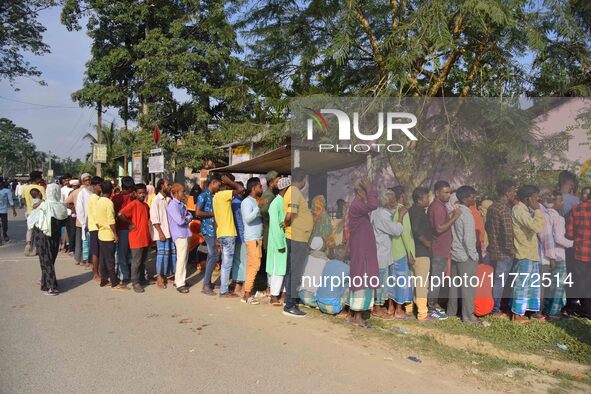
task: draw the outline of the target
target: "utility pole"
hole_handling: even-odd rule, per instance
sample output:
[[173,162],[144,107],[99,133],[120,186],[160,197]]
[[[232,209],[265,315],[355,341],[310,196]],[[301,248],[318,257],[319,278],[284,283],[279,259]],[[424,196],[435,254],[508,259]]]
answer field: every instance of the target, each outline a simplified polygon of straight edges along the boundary
[[52,155],[51,151],[49,149],[48,154],[48,166],[47,177],[49,182],[53,182],[53,175],[51,163]]
[[[97,128],[97,144],[102,144],[102,103],[98,101],[97,106],[97,123],[98,121]],[[98,176],[102,176],[102,165],[100,162],[95,164],[96,168],[96,175]]]

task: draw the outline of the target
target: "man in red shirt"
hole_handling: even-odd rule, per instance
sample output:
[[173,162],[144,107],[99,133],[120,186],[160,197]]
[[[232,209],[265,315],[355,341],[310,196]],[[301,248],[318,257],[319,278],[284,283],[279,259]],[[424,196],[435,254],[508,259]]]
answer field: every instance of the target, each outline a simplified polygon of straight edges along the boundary
[[447,319],[445,312],[439,305],[439,294],[443,282],[443,278],[446,274],[448,262],[451,255],[452,236],[451,227],[461,215],[461,210],[456,208],[450,219],[446,205],[450,201],[451,192],[451,188],[448,182],[440,180],[435,183],[434,188],[435,198],[429,207],[427,213],[432,231],[432,243],[431,241],[432,255],[430,273],[431,277],[439,277],[439,279],[431,279],[430,288],[428,296],[428,307],[430,316],[434,318],[442,320]]
[[[574,241],[574,256],[575,260],[571,267],[572,281],[572,290],[573,298],[578,298],[581,304],[580,315],[591,320],[591,219],[591,199],[588,197],[585,201],[576,206],[571,210],[567,220],[566,237]],[[568,280],[565,286],[569,286]]]
[[149,222],[149,206],[144,202],[147,192],[147,188],[145,184],[135,184],[135,199],[129,202],[126,206],[122,208],[118,214],[119,221],[126,224],[129,230],[128,236],[132,259],[131,270],[131,279],[134,291],[138,293],[145,292],[141,284],[146,282],[145,273],[145,265],[151,241]]
[[130,274],[131,256],[129,242],[128,240],[129,230],[128,224],[118,218],[118,213],[128,204],[134,199],[134,181],[132,177],[128,176],[121,177],[122,192],[113,196],[112,199],[117,219],[116,224],[119,241],[117,245],[116,254],[115,256],[119,279],[125,283],[128,283],[130,279]]

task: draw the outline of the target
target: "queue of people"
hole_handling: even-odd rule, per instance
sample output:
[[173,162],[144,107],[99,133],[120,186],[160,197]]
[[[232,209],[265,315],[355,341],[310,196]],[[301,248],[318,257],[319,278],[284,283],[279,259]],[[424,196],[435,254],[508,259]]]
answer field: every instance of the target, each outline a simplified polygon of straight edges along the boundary
[[[497,183],[497,200],[480,199],[476,189],[466,185],[453,190],[447,181],[437,181],[432,190],[419,186],[409,195],[403,185],[379,189],[367,178],[356,181],[354,187],[355,196],[349,205],[340,199],[341,234],[338,238],[324,196],[313,196],[310,207],[302,191],[306,186],[307,174],[295,168],[289,178],[272,171],[266,174],[266,191],[258,177],[249,178],[245,186],[230,174],[212,174],[203,190],[191,191],[192,210],[187,209],[184,185],[160,179],[153,190],[145,184],[135,184],[130,177],[122,177],[120,192],[115,195],[113,182],[82,173],[79,180],[64,180],[61,191],[57,185],[39,186],[41,175],[32,172],[30,185],[22,190],[28,208],[28,253],[35,247],[42,267],[41,289],[48,295],[58,295],[54,264],[60,246],[61,228],[66,228],[67,249],[77,264],[92,269],[98,285],[120,291],[132,290],[141,294],[152,278],[147,277],[146,263],[153,241],[156,247],[156,286],[163,289],[171,285],[182,295],[190,292],[186,279],[189,256],[196,246],[190,224],[197,220],[207,252],[200,293],[257,305],[267,296],[271,305],[281,307],[285,316],[304,317],[300,304],[348,319],[352,324],[367,328],[369,316],[380,319],[415,319],[425,323],[459,316],[465,323],[478,324],[484,314],[523,323],[536,319],[557,319],[575,315],[591,318],[591,303],[585,292],[591,280],[591,199],[578,200],[576,175],[566,171],[559,174],[559,191],[505,181]],[[218,293],[212,276],[220,259]],[[484,278],[487,272],[490,282],[474,284],[465,278]],[[264,284],[261,290],[256,283],[262,276]]]

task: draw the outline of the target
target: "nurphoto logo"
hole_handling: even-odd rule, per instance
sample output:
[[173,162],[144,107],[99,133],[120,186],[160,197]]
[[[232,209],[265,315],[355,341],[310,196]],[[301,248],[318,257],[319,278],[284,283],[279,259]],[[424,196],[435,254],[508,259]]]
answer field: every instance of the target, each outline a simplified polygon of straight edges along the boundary
[[[392,141],[394,132],[401,132],[411,141],[418,141],[417,137],[409,130],[417,125],[417,119],[415,115],[407,112],[378,112],[377,115],[378,126],[376,131],[367,134],[361,131],[360,124],[360,117],[359,112],[353,112],[353,122],[346,112],[336,109],[323,109],[317,110],[307,107],[306,108],[309,112],[309,117],[307,121],[307,140],[314,140],[314,129],[315,125],[323,134],[328,134],[330,130],[329,124],[323,115],[334,115],[338,123],[338,137],[339,141],[351,141],[352,133],[358,139],[362,141],[369,141],[378,142],[383,136],[385,131],[387,141]],[[319,152],[329,151],[342,152],[340,151],[364,153],[373,150],[379,152],[384,151],[395,153],[403,151],[404,147],[400,144],[390,144],[378,143],[368,144],[364,143],[358,144],[335,144],[323,143],[319,145]]]

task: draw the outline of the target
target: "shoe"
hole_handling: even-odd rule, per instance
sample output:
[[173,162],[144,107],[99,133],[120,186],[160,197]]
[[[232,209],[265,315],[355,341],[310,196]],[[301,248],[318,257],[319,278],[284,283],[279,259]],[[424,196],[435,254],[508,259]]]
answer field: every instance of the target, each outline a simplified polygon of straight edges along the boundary
[[448,315],[446,313],[438,311],[439,310],[435,309],[434,310],[430,312],[430,316],[431,316],[436,319],[440,320],[444,320],[448,319]]
[[208,287],[204,287],[201,291],[201,293],[209,296],[213,296],[216,295],[215,291]]
[[306,316],[306,313],[302,311],[296,306],[293,307],[289,309],[284,309],[282,313],[284,315],[294,317],[301,318]]
[[232,292],[228,292],[226,293],[220,293],[220,298],[237,298],[240,296]]
[[56,296],[60,293],[56,291],[45,291],[44,294],[48,296]]
[[480,325],[484,323],[483,322],[481,319],[477,318],[472,318],[474,319],[466,320],[465,323],[470,324]]
[[436,309],[434,310],[441,314],[446,314],[446,312],[442,307],[438,306],[437,306],[433,309]]
[[139,284],[134,284],[133,286],[133,290],[137,293],[143,293],[145,291],[143,287]]
[[129,287],[128,287],[122,283],[121,283],[117,285],[113,287],[112,286],[112,290],[119,291],[123,291],[130,290]]

